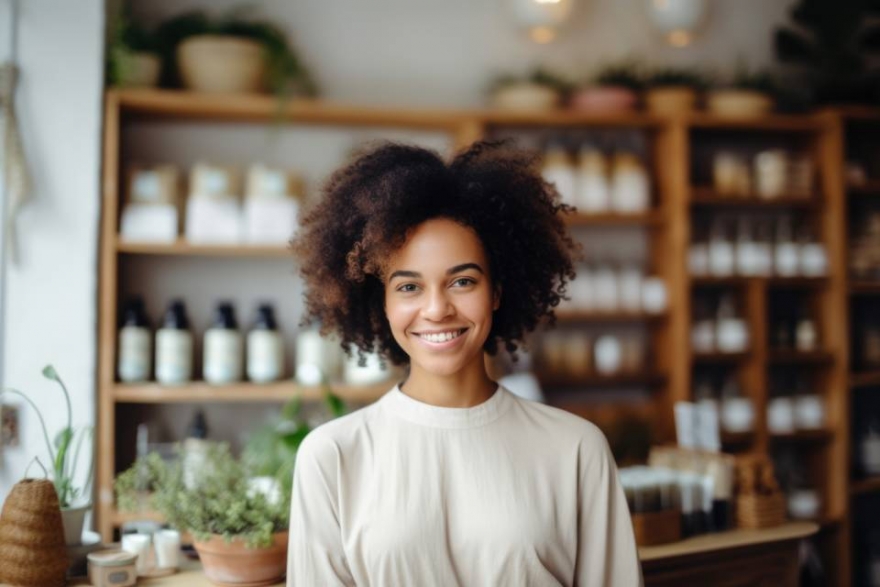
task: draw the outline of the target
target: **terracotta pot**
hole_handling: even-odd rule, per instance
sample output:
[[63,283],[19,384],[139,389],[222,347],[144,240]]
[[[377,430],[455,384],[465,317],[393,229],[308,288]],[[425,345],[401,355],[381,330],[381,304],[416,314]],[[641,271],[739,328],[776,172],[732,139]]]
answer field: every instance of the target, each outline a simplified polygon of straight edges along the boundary
[[634,90],[620,86],[587,86],[576,91],[571,97],[571,107],[576,110],[582,110],[600,113],[607,113],[628,112],[635,109],[638,101],[638,96]]
[[682,114],[690,112],[695,109],[697,98],[697,93],[692,87],[686,86],[659,86],[650,89],[646,92],[645,99],[645,103],[648,111],[659,114]]
[[242,540],[234,539],[229,543],[221,536],[214,536],[206,542],[195,541],[194,546],[199,554],[206,577],[216,585],[234,587],[256,587],[272,585],[280,581],[285,575],[287,562],[288,532],[279,532],[274,535],[274,544],[264,548],[247,548]]
[[121,87],[156,87],[158,83],[161,66],[161,61],[158,56],[150,53],[140,52],[136,52],[122,57],[123,61],[120,70],[120,78],[117,83]]
[[774,101],[769,95],[753,90],[728,89],[710,91],[706,99],[706,107],[709,112],[722,116],[744,118],[754,118],[769,114],[774,106]]
[[560,101],[559,91],[547,86],[528,82],[524,82],[502,87],[494,92],[491,99],[492,105],[496,108],[507,110],[538,111],[552,110],[558,106]]
[[187,39],[177,47],[177,62],[181,78],[185,87],[192,90],[209,93],[250,93],[262,91],[265,74],[264,45],[252,40],[229,36],[207,35],[197,35]]

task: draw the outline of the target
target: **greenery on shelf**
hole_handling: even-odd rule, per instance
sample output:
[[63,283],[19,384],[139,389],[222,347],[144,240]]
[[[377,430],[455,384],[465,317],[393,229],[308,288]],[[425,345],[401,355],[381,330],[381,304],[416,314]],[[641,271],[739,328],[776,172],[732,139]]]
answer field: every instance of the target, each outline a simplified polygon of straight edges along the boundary
[[720,87],[731,89],[748,90],[764,93],[774,97],[780,89],[775,77],[769,71],[763,70],[753,70],[749,68],[742,62],[737,64],[734,75],[725,83],[720,84]]
[[[283,406],[280,417],[251,433],[244,448],[243,459],[247,466],[256,475],[274,478],[281,488],[283,496],[289,497],[292,490],[292,481],[296,455],[300,445],[306,436],[312,431],[313,427],[302,413],[302,400],[300,396],[296,396]],[[324,403],[328,413],[333,419],[345,414],[347,410],[342,400],[332,393],[331,389],[324,385]]]
[[523,83],[530,83],[551,88],[563,94],[570,90],[572,85],[570,81],[563,76],[544,67],[538,67],[525,75],[521,75],[507,74],[499,76],[493,81],[490,87],[490,91],[495,91],[507,87]]
[[711,79],[708,75],[697,69],[691,68],[664,67],[650,71],[646,74],[644,82],[647,87],[653,87],[684,86],[699,90],[706,89],[711,83]]
[[627,88],[634,91],[639,91],[644,88],[644,77],[642,67],[635,61],[629,60],[616,63],[612,63],[604,66],[598,70],[592,78],[591,84],[601,86],[615,86]]
[[256,20],[244,16],[245,7],[229,11],[225,16],[214,19],[201,11],[188,12],[166,20],[158,26],[156,33],[163,61],[163,85],[179,86],[176,58],[177,46],[187,38],[198,35],[224,35],[244,38],[259,42],[265,47],[267,63],[267,84],[271,91],[282,96],[297,94],[315,96],[318,90],[312,75],[288,43],[287,35],[280,27],[268,21]]
[[800,0],[790,10],[792,22],[788,26],[777,28],[774,35],[774,44],[777,57],[782,63],[795,67],[802,76],[802,80],[811,90],[815,101],[822,103],[861,101],[875,103],[880,97],[880,33],[880,0],[849,0],[845,2],[831,2],[827,0]]
[[106,76],[109,85],[118,85],[127,78],[128,69],[131,65],[132,57],[137,53],[149,53],[159,56],[160,44],[155,34],[132,18],[128,5],[124,5],[120,13],[115,19],[111,19],[108,33],[107,64]]
[[138,511],[144,504],[160,513],[168,524],[182,531],[189,531],[197,540],[207,540],[213,535],[220,535],[229,540],[236,538],[243,540],[249,547],[265,547],[272,543],[274,533],[286,530],[289,525],[289,500],[275,498],[266,492],[255,491],[250,483],[251,473],[244,464],[233,456],[227,443],[210,443],[205,450],[203,459],[199,459],[197,473],[188,475],[196,479],[195,483],[187,483],[187,466],[193,466],[193,461],[187,458],[182,448],[178,449],[177,459],[165,460],[157,453],[150,453],[137,459],[131,467],[117,476],[114,487],[119,508],[124,511]]
[[66,424],[56,435],[52,443],[49,438],[49,434],[42,414],[32,399],[25,393],[12,388],[5,388],[0,391],[0,399],[7,395],[17,396],[26,401],[35,411],[41,427],[48,452],[52,461],[52,477],[61,508],[65,509],[77,505],[77,500],[82,497],[88,498],[93,476],[93,459],[89,455],[89,468],[83,486],[77,486],[75,481],[77,469],[84,441],[88,438],[90,445],[93,439],[93,427],[87,426],[75,430],[72,424],[72,407],[69,393],[64,383],[52,365],[47,365],[42,371],[43,376],[59,385],[63,393],[66,409]]

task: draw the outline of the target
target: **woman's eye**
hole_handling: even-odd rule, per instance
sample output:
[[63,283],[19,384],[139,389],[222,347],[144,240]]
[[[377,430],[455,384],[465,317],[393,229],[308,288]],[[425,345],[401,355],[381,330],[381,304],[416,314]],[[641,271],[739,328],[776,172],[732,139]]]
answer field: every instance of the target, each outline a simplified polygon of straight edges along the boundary
[[398,287],[398,291],[407,293],[410,292],[416,291],[417,287],[415,284],[404,284]]
[[455,280],[454,285],[458,287],[465,287],[473,284],[476,282],[471,278],[463,277]]

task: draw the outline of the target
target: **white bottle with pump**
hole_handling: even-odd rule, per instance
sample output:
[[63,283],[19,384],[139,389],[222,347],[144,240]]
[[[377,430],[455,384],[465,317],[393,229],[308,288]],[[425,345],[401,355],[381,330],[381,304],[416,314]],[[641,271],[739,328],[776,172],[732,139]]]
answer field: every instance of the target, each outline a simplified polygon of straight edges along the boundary
[[156,333],[156,380],[160,383],[168,385],[185,383],[191,380],[192,376],[193,354],[193,338],[189,328],[189,324],[184,303],[180,300],[172,300],[167,310],[162,327]]
[[283,339],[278,331],[273,308],[270,304],[261,304],[258,309],[258,315],[253,327],[247,337],[247,358],[246,362],[248,379],[257,383],[266,383],[279,380],[283,376],[284,354]]
[[152,348],[150,327],[144,308],[143,298],[135,297],[128,302],[125,308],[119,335],[118,361],[117,370],[120,381],[130,383],[148,381],[150,376]]
[[223,302],[217,305],[214,324],[205,332],[204,341],[203,374],[205,381],[211,384],[226,384],[240,381],[242,377],[242,339],[237,327],[234,310],[231,304]]

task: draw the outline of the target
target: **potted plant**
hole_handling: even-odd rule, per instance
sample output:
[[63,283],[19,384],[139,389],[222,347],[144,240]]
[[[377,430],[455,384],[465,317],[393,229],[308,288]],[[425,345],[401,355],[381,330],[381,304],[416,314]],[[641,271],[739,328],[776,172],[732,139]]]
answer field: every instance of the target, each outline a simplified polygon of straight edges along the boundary
[[186,482],[193,472],[186,469],[195,463],[178,449],[178,459],[165,460],[157,453],[150,453],[137,459],[131,468],[118,475],[115,484],[118,505],[122,511],[138,511],[144,503],[163,516],[166,522],[175,528],[191,534],[206,575],[212,582],[223,585],[270,585],[285,576],[289,519],[289,497],[258,490],[251,482],[252,475],[246,466],[232,455],[227,444],[210,442],[200,456],[195,484]]
[[637,63],[630,61],[608,65],[599,70],[589,82],[574,92],[571,98],[571,107],[578,110],[585,110],[603,113],[626,112],[634,110],[637,106],[639,94],[644,85],[640,69]]
[[760,71],[752,72],[741,65],[729,83],[723,86],[712,90],[707,94],[706,105],[708,112],[727,117],[750,118],[764,116],[773,110],[775,103],[774,96],[777,88],[774,78],[768,72]]
[[493,107],[506,110],[542,111],[555,109],[560,105],[569,85],[562,77],[543,68],[538,68],[530,74],[525,76],[504,75],[496,79],[490,87],[490,100]]
[[273,23],[245,18],[236,11],[218,19],[211,19],[203,12],[184,13],[161,23],[156,32],[163,51],[165,82],[172,86],[180,83],[188,89],[212,93],[252,93],[267,90],[285,96],[294,94],[312,96],[318,93],[315,84],[308,70],[290,46],[285,32]]
[[645,105],[649,112],[660,114],[678,114],[691,112],[695,109],[699,95],[708,85],[706,77],[696,70],[670,67],[656,70],[648,75],[646,80]]
[[89,468],[82,486],[76,484],[77,468],[84,442],[87,438],[91,444],[93,437],[93,429],[89,425],[75,430],[72,424],[72,411],[70,398],[67,388],[52,365],[48,365],[41,371],[44,377],[57,383],[63,392],[66,410],[66,424],[56,435],[52,443],[42,414],[36,404],[27,394],[12,388],[4,388],[0,393],[0,398],[9,395],[20,397],[34,409],[38,418],[51,461],[52,480],[56,491],[61,509],[66,545],[71,546],[80,545],[85,515],[91,507],[89,498],[93,474],[93,459],[89,456]]
[[127,4],[110,28],[107,56],[107,77],[110,85],[122,87],[154,87],[158,84],[161,68],[161,60],[158,43],[154,34],[132,19]]

